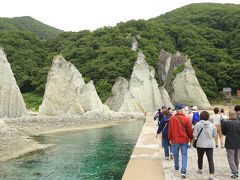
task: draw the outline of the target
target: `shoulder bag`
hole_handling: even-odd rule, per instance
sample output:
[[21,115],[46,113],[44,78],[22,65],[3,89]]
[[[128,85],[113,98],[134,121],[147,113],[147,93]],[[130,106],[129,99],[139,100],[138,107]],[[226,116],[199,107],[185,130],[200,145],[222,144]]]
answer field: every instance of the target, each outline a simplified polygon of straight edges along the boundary
[[190,137],[186,128],[183,123],[176,114],[175,116],[177,119],[179,123],[185,131],[187,135],[189,138],[190,140]]
[[193,145],[194,148],[197,148],[197,141],[203,129],[204,128],[202,128],[199,133],[196,139],[194,140]]

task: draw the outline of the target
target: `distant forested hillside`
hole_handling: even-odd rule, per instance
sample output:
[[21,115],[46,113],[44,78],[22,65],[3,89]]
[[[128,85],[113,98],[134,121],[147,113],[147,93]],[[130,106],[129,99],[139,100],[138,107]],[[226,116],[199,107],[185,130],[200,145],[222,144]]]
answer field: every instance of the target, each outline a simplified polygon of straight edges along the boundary
[[4,46],[18,83],[22,92],[41,96],[44,92],[44,88],[48,71],[50,67],[53,56],[59,53],[61,53],[79,69],[86,81],[92,79],[101,98],[104,102],[110,94],[112,86],[118,76],[122,76],[126,78],[130,77],[134,63],[137,57],[137,52],[131,51],[131,37],[138,37],[139,48],[143,51],[149,64],[156,67],[159,57],[160,50],[163,49],[172,53],[179,51],[189,56],[196,70],[199,81],[209,99],[217,97],[219,92],[223,87],[228,86],[232,87],[234,91],[240,87],[240,12],[240,5],[228,5],[206,3],[202,4],[191,4],[160,16],[149,20],[132,20],[125,23],[120,23],[113,27],[106,27],[100,28],[92,32],[87,31],[55,33],[56,37],[50,37],[45,40],[40,40],[36,34],[17,29],[11,29],[11,25],[7,24],[5,30],[0,30],[0,46]]
[[25,17],[6,18],[0,18],[0,31],[7,30],[14,30],[27,31],[31,32],[39,38],[42,39],[47,39],[55,36],[63,32],[63,31],[47,25],[33,18],[28,16],[23,16]]

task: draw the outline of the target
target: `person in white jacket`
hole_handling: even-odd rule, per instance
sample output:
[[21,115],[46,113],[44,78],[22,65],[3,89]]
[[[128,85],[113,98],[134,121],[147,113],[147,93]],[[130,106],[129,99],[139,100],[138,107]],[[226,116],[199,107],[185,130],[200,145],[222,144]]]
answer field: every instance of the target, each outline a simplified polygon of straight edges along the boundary
[[[213,180],[214,170],[213,154],[214,142],[214,138],[217,137],[217,130],[214,124],[212,124],[209,120],[210,115],[209,114],[207,111],[202,111],[200,114],[200,121],[196,123],[193,134],[196,139],[199,134],[199,136],[197,141],[197,145],[198,163],[198,173],[202,174],[203,160],[204,153],[206,153],[208,161],[209,167],[209,172],[210,176],[208,180]],[[201,131],[201,135],[200,133]]]

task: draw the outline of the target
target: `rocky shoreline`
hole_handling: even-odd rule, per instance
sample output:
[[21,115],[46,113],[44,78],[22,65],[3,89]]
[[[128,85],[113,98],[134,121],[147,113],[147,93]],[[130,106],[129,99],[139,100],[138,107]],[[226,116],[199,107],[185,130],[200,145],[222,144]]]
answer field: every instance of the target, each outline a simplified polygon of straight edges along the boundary
[[92,112],[88,112],[81,116],[27,116],[19,118],[0,118],[0,125],[0,161],[4,161],[22,156],[28,153],[36,151],[47,148],[53,146],[52,144],[41,144],[34,140],[33,136],[44,134],[65,132],[74,131],[78,131],[95,128],[101,128],[115,125],[119,123],[127,122],[135,120],[144,120],[145,117],[143,113],[112,113]]

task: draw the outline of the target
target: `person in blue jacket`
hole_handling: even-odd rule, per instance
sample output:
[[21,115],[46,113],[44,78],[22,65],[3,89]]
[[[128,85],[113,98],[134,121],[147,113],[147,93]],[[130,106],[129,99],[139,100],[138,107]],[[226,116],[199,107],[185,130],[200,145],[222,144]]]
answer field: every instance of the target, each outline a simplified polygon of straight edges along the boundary
[[[172,148],[168,138],[168,126],[169,120],[171,116],[170,110],[166,109],[162,111],[164,117],[163,118],[160,122],[160,124],[159,124],[156,137],[158,137],[161,132],[162,132],[162,143],[164,150],[165,158],[169,160],[169,159],[173,159],[173,157]],[[170,154],[169,152],[170,150]]]

